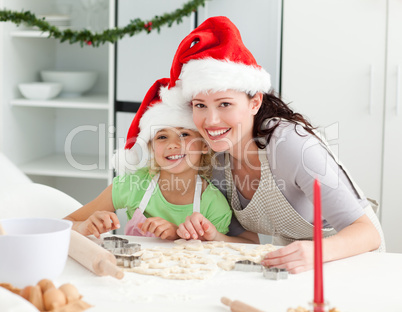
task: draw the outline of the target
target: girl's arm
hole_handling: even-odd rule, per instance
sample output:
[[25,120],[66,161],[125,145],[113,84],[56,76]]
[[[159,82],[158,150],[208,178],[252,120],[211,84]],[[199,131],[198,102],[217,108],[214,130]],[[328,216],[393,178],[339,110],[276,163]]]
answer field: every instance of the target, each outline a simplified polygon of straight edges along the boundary
[[[364,215],[350,225],[346,227],[333,236],[323,239],[323,261],[326,262],[346,258],[366,252],[375,250],[379,248],[381,241],[379,233],[367,215]],[[275,251],[268,253],[265,258],[261,263],[266,266],[270,266],[287,269],[291,273],[299,273],[313,268],[313,257],[314,243],[311,241],[297,241]]]
[[104,233],[119,228],[120,226],[119,220],[114,212],[115,211],[112,200],[112,185],[110,185],[95,199],[69,215],[64,218],[73,222],[73,226],[72,229],[84,235],[93,235],[99,238],[101,233]]
[[258,234],[254,233],[255,232],[246,231],[241,234],[237,236],[229,236],[221,233],[217,231],[216,227],[205,217],[200,213],[196,212],[191,215],[187,217],[185,222],[179,225],[177,232],[178,236],[185,239],[198,239],[210,241],[221,241],[237,243],[250,243],[259,244],[259,239]]

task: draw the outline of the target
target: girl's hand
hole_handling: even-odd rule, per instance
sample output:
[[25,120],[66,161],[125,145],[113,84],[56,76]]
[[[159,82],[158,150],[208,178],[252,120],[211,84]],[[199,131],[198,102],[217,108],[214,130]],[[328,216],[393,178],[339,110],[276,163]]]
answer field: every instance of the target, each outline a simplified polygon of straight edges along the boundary
[[178,228],[176,225],[162,218],[158,217],[150,217],[152,218],[147,218],[147,220],[143,223],[138,223],[138,226],[141,231],[145,233],[148,232],[152,233],[157,237],[161,237],[159,238],[164,239],[173,240],[178,238],[176,232]]
[[312,241],[297,241],[275,251],[267,253],[264,258],[261,262],[262,265],[270,267],[281,268],[285,269],[290,273],[294,274],[306,271],[312,269],[314,260],[313,256],[314,246]]
[[210,241],[215,239],[218,233],[216,227],[206,218],[202,214],[198,212],[194,212],[191,216],[186,217],[186,221],[184,223],[180,224],[177,233],[178,236],[185,239],[197,239],[206,240]]
[[96,211],[86,220],[79,223],[75,229],[78,232],[85,236],[93,234],[95,237],[100,238],[100,234],[114,230],[120,228],[120,223],[117,216],[114,212],[104,211]]

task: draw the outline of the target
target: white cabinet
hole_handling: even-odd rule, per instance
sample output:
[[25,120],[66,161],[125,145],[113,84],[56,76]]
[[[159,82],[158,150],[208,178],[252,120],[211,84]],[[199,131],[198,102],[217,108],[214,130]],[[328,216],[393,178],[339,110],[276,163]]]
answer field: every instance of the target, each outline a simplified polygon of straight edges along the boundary
[[[114,147],[114,82],[114,47],[108,44],[95,48],[91,46],[82,47],[78,44],[61,43],[57,40],[50,38],[38,31],[26,30],[23,26],[19,27],[10,22],[0,24],[1,53],[0,57],[1,67],[0,124],[0,150],[36,182],[47,184],[60,189],[84,203],[90,201],[111,182],[113,172],[109,167],[109,158]],[[56,98],[45,101],[29,100],[22,97],[17,87],[18,83],[40,81],[39,72],[44,69],[71,70],[96,70],[99,74],[97,82],[91,91],[78,98]],[[21,1],[3,0],[0,7],[15,11],[28,10],[36,14],[43,14],[58,1],[45,0],[31,1]],[[109,8],[105,8],[105,16],[108,11],[110,25],[114,26],[114,1],[111,0]],[[69,1],[75,13],[84,10],[77,1]],[[72,20],[72,28],[81,22],[76,19]],[[81,17],[86,18],[84,13]]]
[[398,191],[398,177],[402,176],[402,166],[398,160],[398,150],[402,151],[400,146],[402,125],[401,118],[396,109],[397,95],[401,87],[397,77],[402,55],[400,32],[402,24],[401,0],[340,0],[285,0],[283,20],[282,94],[295,110],[309,117],[313,124],[320,127],[325,133],[330,144],[367,196],[374,198],[381,202],[382,220],[388,251],[402,251],[402,230],[397,224],[397,220],[401,220],[402,214],[395,199]]
[[399,196],[402,186],[401,182],[402,174],[402,163],[401,159],[402,151],[402,59],[402,39],[401,35],[402,25],[402,0],[389,0],[388,17],[388,42],[387,46],[386,81],[385,107],[384,114],[384,152],[383,175],[383,197],[382,204],[384,208],[382,214],[382,224],[384,228],[384,233],[387,239],[387,248],[392,251],[402,252],[402,232],[400,222],[402,219],[402,205]]

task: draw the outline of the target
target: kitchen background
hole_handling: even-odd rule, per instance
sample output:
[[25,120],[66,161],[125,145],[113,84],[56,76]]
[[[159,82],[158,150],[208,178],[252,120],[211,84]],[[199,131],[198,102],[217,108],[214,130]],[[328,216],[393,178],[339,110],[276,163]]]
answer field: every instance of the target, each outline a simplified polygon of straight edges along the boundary
[[[50,185],[63,191],[84,203],[94,199],[111,181],[114,175],[108,163],[114,149],[124,145],[125,136],[134,114],[146,91],[156,79],[168,76],[174,53],[182,38],[209,16],[226,15],[238,26],[244,41],[259,63],[271,73],[274,87],[294,109],[306,115],[325,135],[330,145],[368,197],[376,199],[381,205],[380,217],[385,233],[388,252],[402,252],[402,230],[398,223],[402,218],[398,195],[401,187],[402,165],[399,159],[402,151],[401,89],[402,51],[402,0],[211,0],[180,24],[162,28],[161,32],[143,33],[120,40],[115,45],[107,44],[96,48],[77,44],[61,43],[37,31],[9,23],[0,23],[0,150],[35,182]],[[36,14],[68,14],[70,27],[74,29],[88,28],[94,31],[128,24],[134,18],[148,19],[176,9],[184,4],[185,0],[150,0],[142,1],[120,0],[0,0],[0,8],[18,11],[29,10]],[[18,88],[18,83],[40,81],[39,71],[54,70],[97,70],[98,78],[94,87],[81,98],[56,98],[45,101],[24,99]]]

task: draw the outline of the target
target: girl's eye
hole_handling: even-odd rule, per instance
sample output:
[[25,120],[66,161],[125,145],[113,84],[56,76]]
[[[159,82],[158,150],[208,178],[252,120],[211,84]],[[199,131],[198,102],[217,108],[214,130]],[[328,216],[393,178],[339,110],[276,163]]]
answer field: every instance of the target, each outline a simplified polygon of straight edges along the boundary
[[181,133],[180,137],[185,137],[190,136],[190,134],[186,132],[182,132],[184,133]]
[[157,135],[157,140],[161,140],[166,139],[166,136],[164,135],[159,135],[158,137]]

